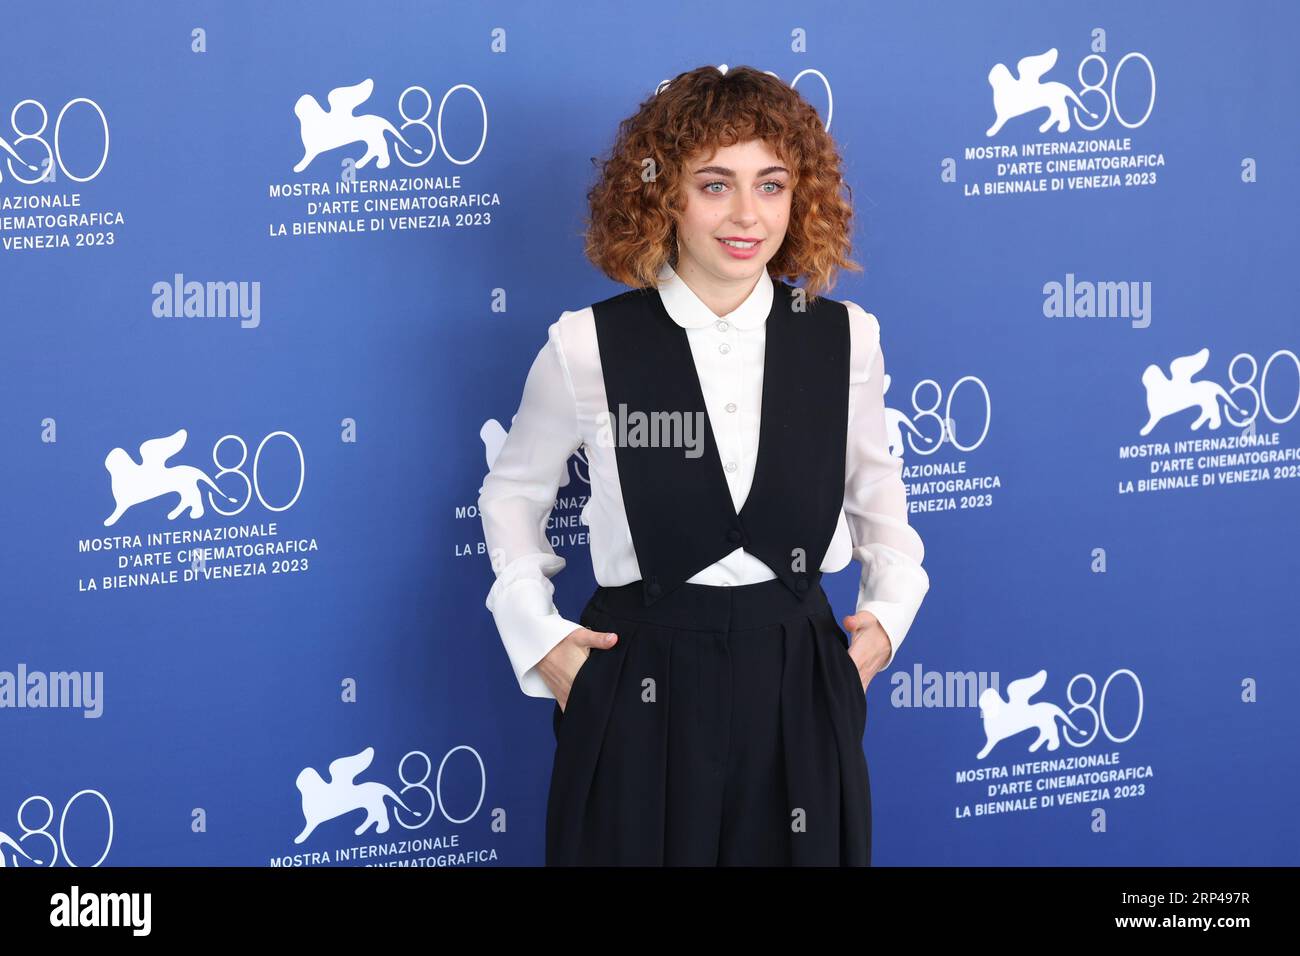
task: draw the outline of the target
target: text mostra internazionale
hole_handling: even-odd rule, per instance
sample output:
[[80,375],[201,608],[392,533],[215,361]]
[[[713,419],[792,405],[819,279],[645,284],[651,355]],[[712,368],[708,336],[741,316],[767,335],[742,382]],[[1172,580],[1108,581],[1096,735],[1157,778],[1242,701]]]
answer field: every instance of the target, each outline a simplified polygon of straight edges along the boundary
[[[119,535],[78,539],[78,552],[108,552],[146,547],[157,547],[238,540],[278,538],[278,522],[157,531],[145,534]],[[265,546],[269,548],[281,547],[285,551],[302,550],[296,538],[277,541],[266,541]],[[261,553],[277,553],[268,550]]]

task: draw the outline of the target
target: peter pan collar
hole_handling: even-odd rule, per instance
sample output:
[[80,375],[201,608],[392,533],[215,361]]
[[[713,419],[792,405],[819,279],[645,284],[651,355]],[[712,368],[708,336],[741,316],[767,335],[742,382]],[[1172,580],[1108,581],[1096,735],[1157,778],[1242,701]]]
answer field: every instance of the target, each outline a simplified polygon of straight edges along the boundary
[[667,311],[676,324],[687,329],[700,328],[713,324],[723,319],[740,329],[752,329],[762,325],[770,312],[774,295],[774,283],[765,268],[750,294],[736,309],[725,315],[719,316],[706,306],[669,264],[665,263],[659,273],[658,291]]

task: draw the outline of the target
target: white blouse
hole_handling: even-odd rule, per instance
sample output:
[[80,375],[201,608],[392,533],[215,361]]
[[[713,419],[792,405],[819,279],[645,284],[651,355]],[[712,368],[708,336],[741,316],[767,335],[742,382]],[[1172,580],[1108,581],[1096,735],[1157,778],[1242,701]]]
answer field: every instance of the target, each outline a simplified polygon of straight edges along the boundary
[[[596,438],[609,419],[592,307],[563,312],[549,327],[547,341],[531,365],[517,414],[484,482],[478,501],[486,545],[497,577],[486,598],[522,691],[529,696],[554,698],[535,665],[579,624],[560,615],[553,602],[553,576],[567,565],[551,546],[545,528],[572,454],[585,444],[592,492],[580,515],[588,531],[594,575],[599,585],[615,587],[642,579],[622,500],[614,444]],[[863,565],[856,608],[874,613],[890,639],[892,662],[929,588],[922,538],[909,524],[901,458],[892,456],[887,446],[883,385],[884,367],[877,318],[846,300],[851,330],[851,359],[844,501],[835,533],[819,570],[838,572],[854,557]],[[723,317],[713,313],[668,264],[659,275],[659,292],[670,317],[686,332],[735,510],[741,510],[753,479],[759,435],[766,319],[774,296],[774,283],[765,270],[744,303]],[[777,577],[766,564],[740,548],[688,579],[689,583],[723,586],[757,583]]]

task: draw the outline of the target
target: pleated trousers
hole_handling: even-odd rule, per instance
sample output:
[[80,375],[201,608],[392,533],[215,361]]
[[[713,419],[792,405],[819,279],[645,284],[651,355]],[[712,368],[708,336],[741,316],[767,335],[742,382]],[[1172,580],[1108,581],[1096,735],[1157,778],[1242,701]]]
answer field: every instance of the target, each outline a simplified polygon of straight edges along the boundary
[[620,636],[613,648],[593,648],[575,677],[565,709],[554,707],[555,754],[547,804],[546,863],[550,866],[870,866],[871,843],[870,783],[863,747],[867,703],[847,641],[820,584],[799,597],[776,580],[750,585],[725,587],[684,584],[646,608],[640,582],[614,588],[598,587],[579,617],[583,627]]

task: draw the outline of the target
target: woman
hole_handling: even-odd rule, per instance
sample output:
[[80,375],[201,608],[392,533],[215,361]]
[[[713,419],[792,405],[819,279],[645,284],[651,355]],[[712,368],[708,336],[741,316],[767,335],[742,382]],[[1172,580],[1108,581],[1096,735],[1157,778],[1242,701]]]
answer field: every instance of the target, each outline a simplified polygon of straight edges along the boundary
[[[900,462],[886,449],[882,357],[877,319],[854,304],[820,297],[838,268],[861,269],[849,259],[851,206],[843,197],[838,153],[814,109],[788,86],[756,69],[705,67],[679,75],[626,121],[590,197],[587,255],[603,272],[631,289],[558,318],[529,373],[520,407],[478,500],[496,576],[487,600],[524,693],[553,698],[557,745],[548,801],[547,864],[734,865],[870,865],[870,783],[863,748],[867,684],[892,660],[929,586],[922,541],[908,523]],[[566,565],[549,544],[544,528],[571,454],[585,445],[592,495],[583,510],[598,586],[576,623],[557,613],[550,578]],[[852,556],[863,564],[857,611],[838,626],[820,583],[821,573],[845,568]],[[803,277],[804,290],[779,280]]]

